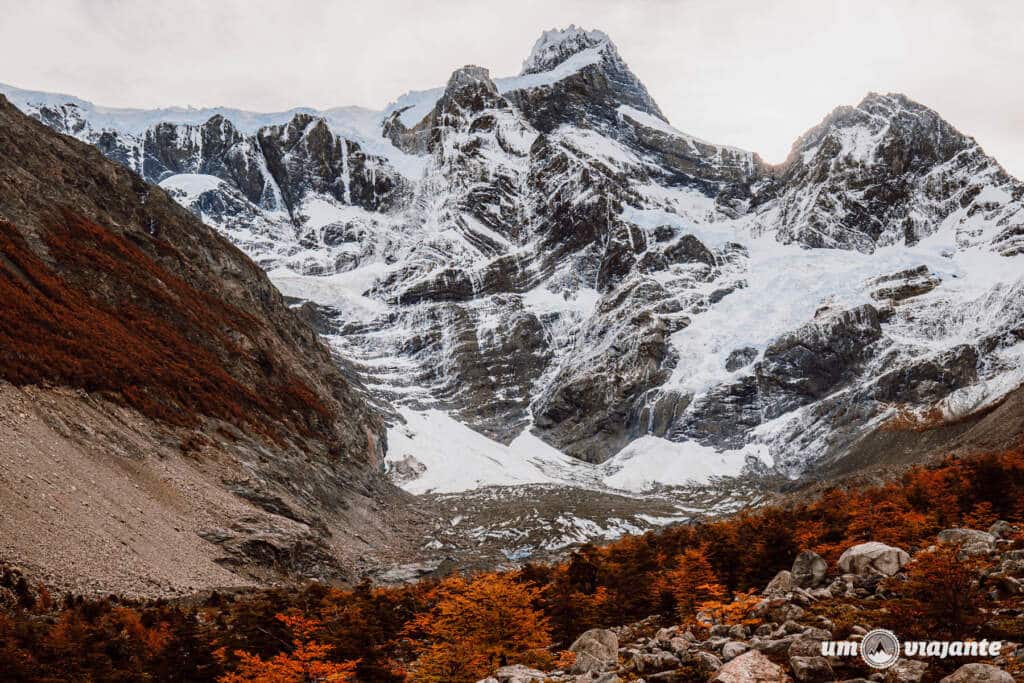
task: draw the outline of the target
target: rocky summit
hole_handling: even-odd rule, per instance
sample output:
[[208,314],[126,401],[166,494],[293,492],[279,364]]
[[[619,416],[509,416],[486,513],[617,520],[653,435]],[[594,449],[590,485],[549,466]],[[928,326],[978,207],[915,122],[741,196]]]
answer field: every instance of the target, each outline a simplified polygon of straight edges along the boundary
[[[386,463],[393,480],[412,493],[454,496],[491,486],[551,487],[634,497],[726,481],[828,478],[872,466],[908,462],[942,450],[998,447],[1018,436],[996,412],[1018,421],[1024,352],[1024,185],[934,111],[901,95],[869,93],[859,104],[839,107],[797,140],[784,163],[772,166],[752,152],[706,141],[674,128],[606,33],[573,27],[543,33],[516,76],[495,78],[483,66],[458,67],[444,86],[403,95],[381,112],[344,108],[259,114],[227,109],[114,110],[71,97],[0,87],[15,105],[47,126],[96,146],[105,156],[155,184],[249,255],[324,337],[355,390],[384,414],[388,427]],[[608,514],[599,519],[571,517],[558,533],[604,538],[655,523]],[[473,528],[490,539],[503,534],[494,520]],[[687,518],[694,510],[670,507],[662,522]],[[517,553],[515,540],[501,540],[503,553]]]

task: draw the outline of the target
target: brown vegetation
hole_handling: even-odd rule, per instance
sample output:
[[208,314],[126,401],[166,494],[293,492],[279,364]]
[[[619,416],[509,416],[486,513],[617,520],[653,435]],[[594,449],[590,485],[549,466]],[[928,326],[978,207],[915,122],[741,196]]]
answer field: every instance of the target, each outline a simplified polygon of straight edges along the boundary
[[[255,319],[206,293],[198,291],[160,265],[125,238],[66,210],[45,235],[46,262],[30,247],[15,226],[0,220],[0,300],[0,377],[17,385],[44,384],[68,386],[115,397],[150,417],[178,426],[193,426],[200,416],[217,418],[267,434],[276,433],[274,425],[281,420],[307,436],[332,414],[310,389],[293,377],[281,376],[269,351],[257,347]],[[164,251],[174,251],[170,244],[160,243]]]

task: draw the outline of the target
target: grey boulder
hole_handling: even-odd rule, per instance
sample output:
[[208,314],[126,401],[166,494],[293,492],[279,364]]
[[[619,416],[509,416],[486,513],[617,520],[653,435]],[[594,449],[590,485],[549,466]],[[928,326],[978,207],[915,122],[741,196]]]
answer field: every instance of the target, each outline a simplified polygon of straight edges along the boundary
[[592,629],[582,634],[568,649],[576,655],[576,659],[571,668],[571,672],[576,674],[605,671],[613,668],[618,664],[618,655],[619,643],[617,635],[612,630],[602,629]]
[[800,553],[795,560],[791,572],[793,581],[796,586],[803,588],[813,588],[821,585],[824,581],[828,565],[822,557],[813,551],[805,550]]
[[940,683],[1013,683],[1013,676],[999,668],[988,664],[980,663],[970,663],[961,667],[951,675],[941,679]]
[[847,549],[839,558],[838,565],[843,572],[861,576],[868,576],[880,574],[886,576],[891,576],[897,573],[910,559],[909,554],[904,550],[878,542],[866,542]]

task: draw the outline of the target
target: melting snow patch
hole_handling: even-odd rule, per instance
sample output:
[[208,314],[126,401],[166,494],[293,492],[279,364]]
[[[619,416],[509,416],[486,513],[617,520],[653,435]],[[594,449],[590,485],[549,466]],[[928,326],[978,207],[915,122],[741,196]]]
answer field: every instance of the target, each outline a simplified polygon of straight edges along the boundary
[[492,485],[560,483],[560,479],[545,470],[574,466],[570,458],[544,443],[527,431],[507,446],[487,438],[438,409],[419,412],[402,407],[401,413],[407,424],[393,426],[388,430],[389,462],[399,462],[407,455],[411,455],[428,468],[421,476],[404,484],[403,488],[414,494],[457,492]]
[[[712,478],[739,475],[751,457],[770,464],[767,447],[760,445],[748,445],[741,450],[720,452],[693,442],[678,443],[652,436],[637,439],[609,461],[596,465],[574,459],[542,441],[527,429],[507,446],[491,440],[440,410],[416,411],[401,407],[400,412],[407,423],[390,427],[388,434],[389,452],[386,461],[397,464],[411,456],[427,467],[417,478],[396,482],[412,494],[460,492],[487,486],[534,484],[556,484],[572,487],[640,494],[660,485],[670,486],[709,483]],[[573,525],[587,524],[589,520],[575,519]]]
[[772,464],[766,447],[759,445],[749,445],[740,450],[720,452],[692,441],[678,443],[653,436],[645,436],[633,442],[602,466],[606,473],[602,481],[607,487],[642,493],[659,485],[707,484],[713,477],[734,476],[740,474],[749,458],[756,458],[767,464]]

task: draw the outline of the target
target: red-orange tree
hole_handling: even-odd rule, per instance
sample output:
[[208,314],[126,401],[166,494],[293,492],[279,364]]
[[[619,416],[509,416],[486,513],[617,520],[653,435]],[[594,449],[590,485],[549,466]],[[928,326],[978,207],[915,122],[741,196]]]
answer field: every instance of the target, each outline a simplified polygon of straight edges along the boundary
[[550,625],[540,610],[534,607],[540,596],[540,590],[534,586],[521,582],[518,574],[483,574],[470,579],[455,577],[446,579],[433,590],[431,597],[436,600],[433,608],[417,615],[405,629],[406,635],[413,639],[413,647],[418,656],[411,668],[411,680],[421,683],[471,683],[489,675],[502,665],[514,663],[543,667],[552,665]]
[[653,590],[658,593],[660,603],[665,604],[668,597],[678,619],[688,621],[694,618],[702,603],[722,598],[726,593],[708,559],[706,545],[687,549],[678,557],[675,567],[656,576],[651,584]]
[[[225,674],[218,679],[219,683],[346,683],[353,681],[357,662],[333,662],[328,659],[332,647],[315,641],[315,634],[320,625],[319,621],[298,615],[277,614],[277,619],[286,625],[293,634],[292,651],[278,654],[268,660],[240,649],[234,653],[238,660],[235,670]],[[226,659],[226,653],[220,651],[221,657]]]
[[969,558],[958,559],[958,546],[942,545],[931,550],[919,553],[907,567],[907,577],[905,581],[890,580],[888,585],[897,595],[890,609],[893,616],[893,627],[910,636],[925,638],[962,638],[964,633],[972,634],[980,619],[981,591],[979,580],[980,562]]

